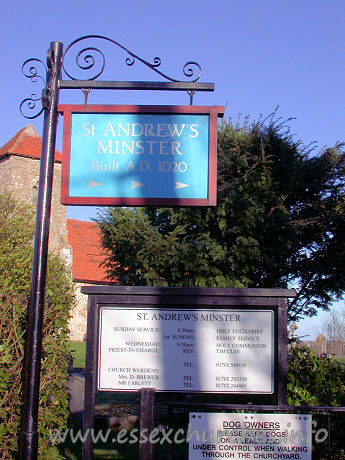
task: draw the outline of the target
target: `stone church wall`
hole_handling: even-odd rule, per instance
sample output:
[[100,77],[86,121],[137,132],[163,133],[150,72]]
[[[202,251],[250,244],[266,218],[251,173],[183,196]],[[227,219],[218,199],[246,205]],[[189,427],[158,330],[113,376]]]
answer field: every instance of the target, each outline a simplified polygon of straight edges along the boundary
[[[30,205],[36,207],[37,201],[39,170],[39,160],[18,156],[12,155],[0,161],[0,190],[6,189],[12,192],[16,198]],[[70,250],[68,242],[67,227],[67,207],[60,204],[61,164],[55,162],[54,173],[50,226],[49,249],[57,251],[61,254],[62,250],[66,259],[66,247]]]
[[87,317],[87,308],[88,296],[80,292],[80,288],[85,284],[79,283],[74,283],[75,287],[75,306],[72,311],[70,320],[69,324],[70,332],[70,339],[73,341],[84,341],[86,337]]

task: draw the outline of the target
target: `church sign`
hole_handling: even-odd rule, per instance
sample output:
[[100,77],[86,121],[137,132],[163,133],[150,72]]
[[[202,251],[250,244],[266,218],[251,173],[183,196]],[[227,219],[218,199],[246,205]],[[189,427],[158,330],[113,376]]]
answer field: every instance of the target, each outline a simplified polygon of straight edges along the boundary
[[216,206],[217,170],[217,118],[224,114],[224,107],[184,106],[127,106],[61,105],[58,111],[64,115],[63,144],[62,186],[61,200],[63,204],[74,205],[184,206]]

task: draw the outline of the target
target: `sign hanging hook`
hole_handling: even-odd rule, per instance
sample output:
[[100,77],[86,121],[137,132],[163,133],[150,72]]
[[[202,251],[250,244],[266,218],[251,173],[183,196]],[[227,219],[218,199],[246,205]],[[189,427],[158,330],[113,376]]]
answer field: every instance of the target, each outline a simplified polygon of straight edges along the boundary
[[193,96],[195,95],[196,91],[197,90],[187,90],[187,93],[190,97],[190,105],[193,105]]
[[88,97],[88,96],[90,92],[90,88],[82,88],[82,92],[84,95],[84,104],[87,105]]

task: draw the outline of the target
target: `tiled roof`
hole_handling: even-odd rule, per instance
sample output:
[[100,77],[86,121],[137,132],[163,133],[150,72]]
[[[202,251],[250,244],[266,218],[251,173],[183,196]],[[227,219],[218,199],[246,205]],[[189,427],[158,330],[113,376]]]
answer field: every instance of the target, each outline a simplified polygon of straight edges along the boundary
[[[4,146],[0,148],[0,158],[10,155],[20,156],[29,158],[40,159],[42,138],[38,135],[35,129],[32,125],[29,125],[24,128],[15,134],[11,140],[7,142]],[[55,153],[55,162],[61,163],[62,157],[61,153],[56,150]]]
[[73,277],[75,281],[95,283],[110,283],[110,281],[107,277],[105,268],[100,265],[104,260],[106,252],[102,246],[98,228],[96,223],[76,220],[72,219],[67,219],[68,239],[73,251],[73,258],[72,267]]

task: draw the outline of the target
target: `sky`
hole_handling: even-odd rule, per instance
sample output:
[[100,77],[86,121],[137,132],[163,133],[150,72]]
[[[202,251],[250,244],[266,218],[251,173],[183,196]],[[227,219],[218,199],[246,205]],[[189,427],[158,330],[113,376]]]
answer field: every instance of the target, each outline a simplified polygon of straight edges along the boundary
[[[187,61],[197,61],[203,70],[199,82],[214,82],[215,92],[195,94],[194,105],[225,105],[225,119],[248,116],[254,121],[273,112],[278,106],[277,117],[284,119],[295,118],[289,122],[292,133],[305,144],[315,142],[315,153],[325,146],[332,146],[337,142],[345,139],[344,123],[345,119],[345,2],[341,0],[221,0],[128,0],[124,2],[105,0],[61,0],[54,2],[35,0],[28,2],[13,0],[1,6],[2,26],[0,30],[1,81],[0,90],[0,146],[4,145],[15,133],[28,124],[33,124],[38,133],[42,134],[43,116],[30,120],[23,117],[19,110],[20,102],[34,93],[40,95],[42,87],[39,80],[34,84],[21,73],[22,64],[31,57],[44,60],[51,41],[61,41],[65,48],[76,38],[91,34],[102,35],[111,38],[150,63],[157,56],[161,58],[160,71],[178,80],[185,79],[182,70]],[[92,90],[89,96],[89,104],[119,104],[189,105],[189,96],[183,92],[109,91]],[[129,68],[124,61],[129,56],[117,46],[99,40],[95,44],[105,52],[106,64],[102,80],[163,81],[160,77],[137,61]],[[67,217],[86,220],[97,214],[97,208],[83,207],[69,207]],[[59,103],[83,103],[84,98],[81,90],[61,90]],[[299,323],[299,332],[312,334],[319,320],[315,319],[303,326],[304,321]],[[58,120],[57,147],[61,152],[62,140],[62,120]]]

